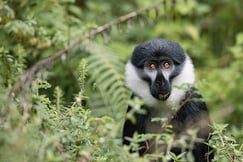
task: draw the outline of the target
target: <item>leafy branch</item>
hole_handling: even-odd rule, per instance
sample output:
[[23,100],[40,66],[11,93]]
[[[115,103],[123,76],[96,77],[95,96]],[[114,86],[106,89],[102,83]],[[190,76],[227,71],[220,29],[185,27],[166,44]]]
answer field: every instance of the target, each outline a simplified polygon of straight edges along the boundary
[[100,26],[80,38],[71,44],[55,53],[52,55],[42,60],[32,67],[26,71],[24,75],[19,79],[19,81],[14,84],[10,90],[8,94],[9,96],[14,95],[14,93],[18,91],[22,86],[23,85],[29,81],[31,83],[32,80],[35,74],[41,70],[45,68],[52,63],[57,59],[68,52],[70,50],[74,48],[80,44],[85,40],[89,39],[95,36],[100,33],[103,33],[104,37],[105,36],[105,32],[109,30],[113,27],[122,23],[126,21],[128,21],[128,25],[131,24],[130,22],[133,18],[141,16],[142,14],[147,12],[147,13],[153,10],[155,11],[157,16],[158,16],[158,10],[159,12],[158,6],[162,4],[165,5],[166,1],[167,0],[160,0],[160,1],[151,6],[147,7],[148,8],[141,9],[131,12],[116,19],[106,24]]

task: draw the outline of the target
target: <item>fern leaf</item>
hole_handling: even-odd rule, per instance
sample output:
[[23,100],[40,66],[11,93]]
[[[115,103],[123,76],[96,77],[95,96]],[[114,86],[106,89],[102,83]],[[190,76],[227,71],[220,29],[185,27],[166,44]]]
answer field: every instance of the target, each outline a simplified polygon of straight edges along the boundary
[[92,110],[93,113],[100,116],[105,115],[111,115],[118,123],[119,121],[122,126],[127,107],[127,102],[130,97],[130,93],[125,85],[124,78],[124,64],[116,54],[111,50],[104,46],[92,43],[90,43],[87,48],[90,54],[87,58],[88,64],[87,69],[90,77],[87,83],[90,85],[85,87],[90,87],[94,84],[96,85],[96,89],[90,89],[88,92],[89,99],[88,102],[89,106]]

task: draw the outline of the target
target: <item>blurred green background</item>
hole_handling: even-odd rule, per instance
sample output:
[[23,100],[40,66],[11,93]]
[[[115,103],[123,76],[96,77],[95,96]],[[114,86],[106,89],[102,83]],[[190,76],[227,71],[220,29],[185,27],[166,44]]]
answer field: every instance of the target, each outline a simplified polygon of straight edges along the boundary
[[[114,26],[110,29],[91,38],[89,43],[85,42],[70,50],[62,57],[35,75],[31,90],[27,90],[30,84],[23,86],[20,92],[12,99],[6,95],[11,88],[27,70],[41,60],[53,54],[99,26],[109,22],[134,10],[143,9],[158,2],[154,0],[147,1],[131,0],[118,1],[114,0],[57,0],[2,0],[0,4],[0,127],[0,162],[14,154],[12,161],[17,160],[21,154],[22,161],[30,161],[34,159],[41,161],[76,161],[91,157],[91,147],[100,148],[92,142],[99,138],[83,133],[92,126],[83,121],[84,126],[89,127],[74,135],[72,131],[79,129],[74,125],[63,122],[71,120],[71,114],[83,114],[77,119],[81,124],[84,116],[92,120],[102,120],[100,129],[105,131],[100,134],[108,138],[107,133],[113,138],[119,137],[120,129],[123,123],[130,92],[126,89],[123,78],[124,66],[136,45],[144,41],[157,38],[164,38],[179,42],[192,59],[195,66],[197,79],[196,86],[203,95],[208,105],[212,122],[227,124],[227,134],[234,137],[240,145],[243,141],[243,76],[243,0],[216,0],[212,1],[206,0],[187,0],[167,1],[159,5],[154,9],[130,20]],[[93,160],[106,162],[105,157],[117,157],[116,147],[112,155],[100,157],[101,153],[97,153]],[[111,116],[118,124],[117,128],[111,128],[107,119],[93,117]],[[74,147],[57,146],[71,140],[75,141]],[[67,130],[66,135],[59,137],[57,132],[59,127]],[[74,139],[79,135],[83,136],[85,142],[78,143]],[[78,106],[75,113],[67,108]],[[60,116],[67,110],[70,116]],[[28,151],[34,149],[33,154],[26,156]],[[111,135],[107,132],[119,132]],[[110,145],[115,148],[116,142]],[[121,158],[127,158],[127,154]],[[102,126],[102,122],[106,123]]]

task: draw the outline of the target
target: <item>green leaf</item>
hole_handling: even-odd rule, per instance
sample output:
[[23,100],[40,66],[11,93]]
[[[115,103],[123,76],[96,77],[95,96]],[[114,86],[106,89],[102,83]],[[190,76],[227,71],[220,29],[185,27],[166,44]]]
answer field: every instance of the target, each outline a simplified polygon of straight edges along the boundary
[[[95,93],[93,90],[89,90],[89,98],[90,96],[89,102],[90,106],[95,113],[97,109],[99,113],[96,115],[109,115],[117,120],[121,121],[121,117],[126,113],[127,105],[127,101],[130,97],[128,90],[125,85],[124,78],[124,65],[118,56],[109,49],[103,46],[93,43],[89,43],[87,46],[88,51],[90,52],[90,56],[87,57],[88,65],[88,72],[90,76],[88,82],[89,86],[95,83],[97,91],[96,89]],[[100,102],[101,99],[104,102]]]

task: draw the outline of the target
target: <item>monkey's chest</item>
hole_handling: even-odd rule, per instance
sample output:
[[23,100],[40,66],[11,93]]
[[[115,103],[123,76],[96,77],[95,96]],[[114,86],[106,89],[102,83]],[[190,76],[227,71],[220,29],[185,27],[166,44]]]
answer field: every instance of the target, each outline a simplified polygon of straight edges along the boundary
[[169,118],[171,114],[171,110],[167,110],[169,109],[161,111],[155,110],[150,111],[148,116],[145,122],[145,132],[148,133],[161,133],[163,130],[162,126],[165,121],[163,119]]
[[[166,121],[165,121],[161,119],[169,117],[169,113],[168,112],[164,112],[161,114],[157,112],[158,113],[153,113],[148,116],[145,122],[145,133],[149,133],[158,134],[162,133],[164,131],[163,124],[165,124]],[[165,151],[167,147],[165,144],[160,144],[156,142],[159,142],[155,139],[157,138],[153,138],[147,141],[148,146],[148,148],[147,152],[150,153],[154,153],[159,151],[160,152],[165,152]]]

